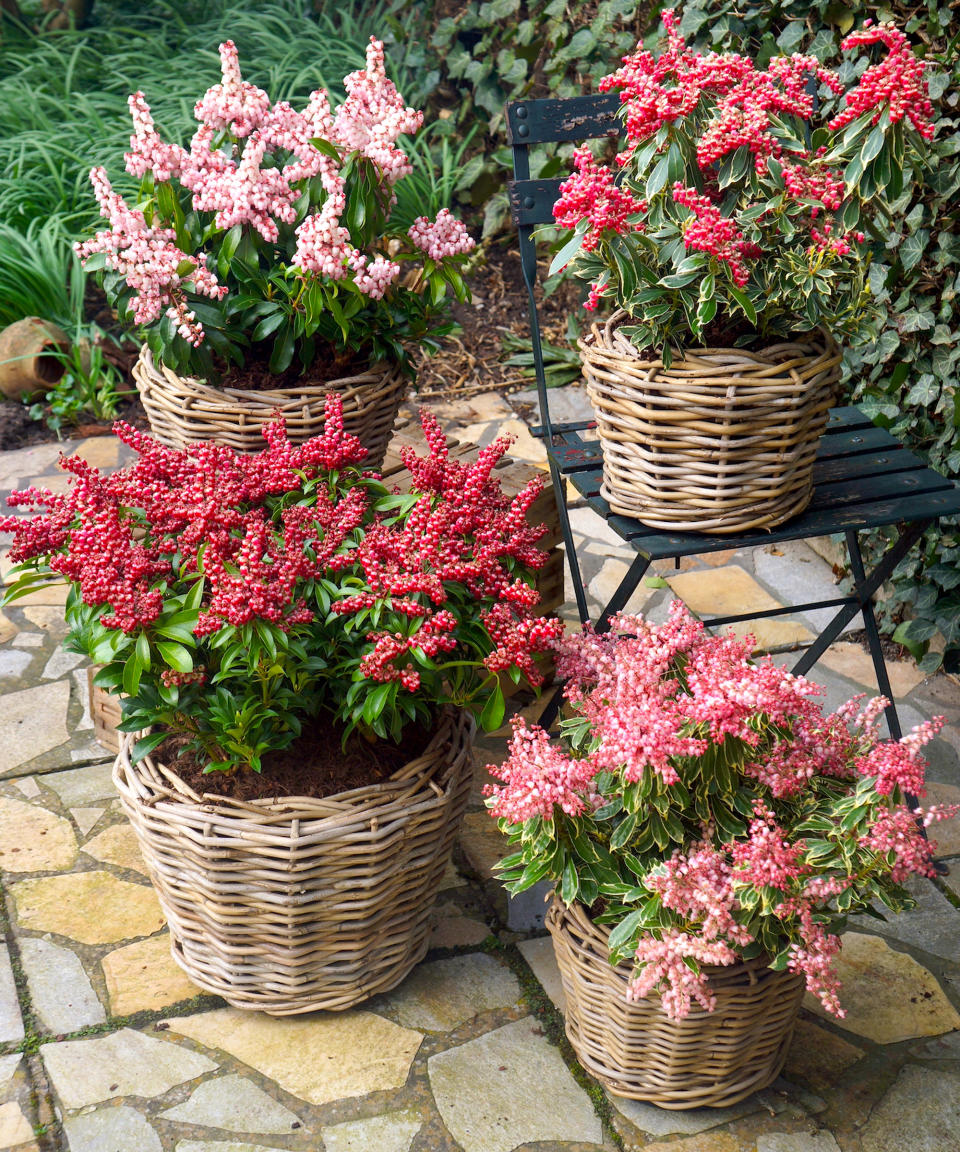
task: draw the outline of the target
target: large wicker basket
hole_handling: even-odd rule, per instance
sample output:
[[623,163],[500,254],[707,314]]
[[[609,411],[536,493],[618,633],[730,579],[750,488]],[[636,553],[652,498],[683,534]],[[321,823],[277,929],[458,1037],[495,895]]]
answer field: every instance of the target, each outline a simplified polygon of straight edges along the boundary
[[326,799],[296,798],[242,802],[193,793],[173,772],[149,758],[131,766],[131,739],[124,734],[113,774],[122,805],[134,828],[171,932],[173,957],[200,988],[221,996],[231,1005],[279,1015],[346,1009],[401,982],[427,950],[431,911],[470,789],[472,720],[467,713],[449,711],[423,755],[407,764],[385,783],[345,792]]
[[626,317],[621,311],[604,324],[595,324],[579,345],[589,395],[596,415],[603,454],[603,495],[613,511],[667,531],[697,531],[716,534],[771,528],[801,513],[810,501],[817,444],[837,394],[841,352],[831,339],[816,334],[756,351],[732,348],[689,349],[667,369],[659,359],[644,359],[617,327]]
[[718,1001],[713,1014],[695,1005],[687,1017],[677,1022],[665,1015],[655,995],[633,1003],[625,999],[630,965],[611,966],[608,957],[608,929],[593,923],[578,903],[567,909],[556,897],[545,921],[552,936],[566,1001],[566,1033],[583,1067],[616,1095],[649,1102],[666,1109],[732,1106],[777,1078],[786,1058],[804,988],[803,976],[788,972],[773,972],[759,961],[708,969],[711,989]]
[[279,411],[285,416],[288,438],[297,444],[323,432],[325,397],[334,390],[343,398],[344,429],[359,438],[369,452],[369,467],[380,467],[408,381],[396,365],[377,365],[360,374],[315,385],[304,381],[294,388],[255,391],[217,388],[193,377],[181,377],[155,360],[145,345],[132,372],[154,436],[162,443],[175,448],[206,440],[225,444],[241,452],[257,452],[266,447],[260,428]]

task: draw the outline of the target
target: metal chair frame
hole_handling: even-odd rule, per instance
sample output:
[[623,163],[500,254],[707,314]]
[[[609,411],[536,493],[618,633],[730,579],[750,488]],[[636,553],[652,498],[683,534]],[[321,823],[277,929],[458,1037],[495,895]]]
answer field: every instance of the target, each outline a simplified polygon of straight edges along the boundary
[[[843,532],[849,552],[853,586],[848,595],[786,607],[705,619],[709,627],[819,609],[837,608],[835,616],[793,665],[793,673],[807,673],[855,616],[861,614],[880,692],[891,702],[885,713],[891,737],[899,739],[902,732],[884,659],[872,598],[928,527],[941,516],[960,512],[960,489],[932,470],[854,408],[833,409],[815,469],[815,495],[808,512],[770,531],[721,536],[665,532],[613,513],[598,492],[602,459],[598,440],[589,438],[592,422],[554,424],[550,416],[536,288],[538,274],[535,229],[553,221],[552,207],[558,198],[560,179],[530,179],[530,147],[621,136],[620,100],[614,95],[519,101],[507,104],[506,119],[513,152],[514,178],[510,185],[511,214],[518,231],[521,266],[528,297],[540,423],[532,432],[544,439],[574,595],[582,623],[588,623],[589,614],[582,573],[571,530],[566,496],[568,480],[637,555],[617,589],[594,623],[598,632],[607,631],[611,617],[622,610],[654,560],[679,558],[730,548],[744,548]],[[860,550],[859,533],[867,528],[897,524],[901,536],[868,573]],[[549,727],[559,707],[559,691],[544,713],[543,723]]]

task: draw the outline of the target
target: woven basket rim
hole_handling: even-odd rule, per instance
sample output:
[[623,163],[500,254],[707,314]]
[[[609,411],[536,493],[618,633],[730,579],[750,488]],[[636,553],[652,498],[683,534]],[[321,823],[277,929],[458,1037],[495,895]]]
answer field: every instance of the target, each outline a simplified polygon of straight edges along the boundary
[[[726,355],[754,359],[758,367],[775,366],[778,371],[789,371],[789,363],[767,360],[770,354],[800,348],[818,348],[829,357],[839,351],[839,345],[827,329],[818,327],[796,335],[794,339],[765,344],[758,348],[745,348],[730,346],[710,346],[694,345],[682,350],[672,361],[671,370],[688,363],[699,372],[710,372],[712,367],[698,362],[700,357]],[[635,360],[651,368],[663,367],[663,359],[647,359],[628,341],[621,341],[614,347],[614,338],[619,328],[635,319],[622,309],[617,309],[605,322],[593,324],[588,332],[577,339],[577,346],[582,352],[593,353],[597,352],[625,356],[630,352]],[[727,366],[717,364],[714,369],[719,372]],[[599,343],[599,333],[604,335],[605,343]],[[694,359],[687,360],[684,354],[690,354]]]
[[[606,947],[612,928],[594,921],[581,901],[575,901],[568,907],[556,891],[545,919],[548,929],[552,921],[558,928],[566,921],[575,924],[586,938],[590,938]],[[757,973],[769,968],[770,956],[764,956],[748,959],[738,956],[736,961],[729,965],[713,965],[703,964],[699,967],[708,980],[712,977],[734,977],[741,972],[745,972],[751,985],[757,983]],[[616,965],[610,965],[611,970],[629,979],[633,968],[628,959]],[[713,1016],[698,1004],[693,1004],[687,1019],[694,1019],[699,1015],[706,1017]],[[649,1003],[659,1005],[660,994],[654,988],[644,999]]]
[[140,349],[139,358],[143,363],[146,370],[157,375],[168,374],[191,390],[214,397],[225,397],[236,402],[251,401],[261,401],[265,398],[286,397],[288,403],[304,397],[316,397],[321,398],[331,390],[378,381],[386,375],[401,371],[398,366],[385,361],[377,361],[370,364],[366,370],[356,375],[334,378],[317,383],[288,388],[248,389],[221,388],[197,377],[182,375],[163,363],[156,363],[148,346],[144,343]]
[[145,733],[119,732],[120,746],[115,765],[115,782],[129,772],[150,797],[145,801],[152,806],[199,808],[222,819],[266,818],[272,821],[300,819],[319,825],[363,812],[382,814],[396,807],[409,808],[411,794],[427,791],[435,798],[444,797],[447,791],[433,779],[440,773],[449,772],[451,766],[436,755],[438,748],[455,741],[458,728],[466,723],[471,737],[476,724],[471,714],[447,707],[442,711],[428,745],[420,755],[402,765],[385,781],[343,791],[324,798],[305,796],[264,797],[246,801],[209,793],[198,794],[171,769],[148,756],[133,765],[129,755],[133,742]]

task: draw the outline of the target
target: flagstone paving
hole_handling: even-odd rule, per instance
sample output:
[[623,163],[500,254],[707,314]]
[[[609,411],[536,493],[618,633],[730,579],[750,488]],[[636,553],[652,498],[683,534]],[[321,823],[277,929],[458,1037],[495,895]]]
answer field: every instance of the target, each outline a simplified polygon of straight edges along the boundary
[[[62,648],[64,589],[51,585],[0,613],[0,850],[5,936],[0,945],[0,1152],[598,1152],[956,1152],[960,1140],[960,823],[936,829],[948,875],[914,884],[919,908],[889,922],[853,922],[840,957],[847,1017],[825,1018],[807,1001],[781,1080],[734,1108],[671,1111],[608,1096],[579,1068],[562,1034],[563,993],[549,938],[543,933],[544,889],[509,901],[490,873],[504,845],[481,803],[482,766],[503,758],[508,728],[477,740],[478,777],[454,861],[440,884],[428,957],[399,988],[346,1012],[277,1019],[230,1008],[199,991],[172,959],[162,914],[111,783],[111,756],[93,740],[85,666]],[[813,548],[801,543],[660,564],[629,605],[662,620],[675,594],[704,610],[738,612],[835,594],[831,567]],[[943,712],[949,725],[931,747],[931,800],[945,803],[960,797],[960,685],[944,675],[926,678],[908,661],[889,667],[903,719],[910,724]],[[516,418],[530,416],[530,394],[481,396],[436,408],[461,439],[487,444],[504,428],[518,433],[515,454],[542,469],[543,453]],[[587,507],[574,505],[571,517],[593,614],[609,599],[632,556]],[[831,705],[875,687],[871,660],[858,644],[841,639],[813,672]],[[759,644],[787,664],[824,622],[814,612],[752,626]],[[0,490],[55,479],[58,447],[46,445],[0,455]],[[62,446],[108,468],[127,458],[127,449],[101,438]],[[584,413],[582,392],[558,392],[567,420]],[[534,719],[543,705],[519,696],[512,702]],[[561,614],[572,623],[577,614],[567,602]]]

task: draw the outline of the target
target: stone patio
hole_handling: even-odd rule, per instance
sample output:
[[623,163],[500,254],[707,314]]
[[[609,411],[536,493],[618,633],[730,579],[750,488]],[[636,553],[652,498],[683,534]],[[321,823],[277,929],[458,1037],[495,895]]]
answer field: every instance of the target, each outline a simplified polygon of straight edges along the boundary
[[[562,1034],[562,995],[538,896],[508,902],[489,870],[502,851],[496,828],[483,809],[478,779],[457,852],[438,899],[430,954],[401,987],[348,1012],[279,1019],[234,1010],[195,989],[170,958],[163,918],[110,782],[110,756],[94,741],[82,661],[61,650],[63,589],[51,586],[0,613],[0,860],[5,898],[5,940],[0,951],[0,1148],[30,1152],[375,1152],[561,1152],[607,1149],[692,1152],[954,1152],[960,1143],[960,821],[938,826],[939,852],[952,870],[940,880],[916,882],[917,909],[889,922],[857,922],[847,934],[841,960],[847,1019],[822,1019],[812,1004],[804,1011],[782,1080],[733,1109],[671,1112],[609,1096],[582,1072]],[[696,610],[737,612],[835,594],[831,567],[806,544],[664,566],[630,604],[660,620],[677,594]],[[904,725],[943,712],[949,723],[930,750],[933,802],[959,799],[960,687],[945,675],[924,679],[911,663],[890,668]],[[530,397],[490,394],[435,407],[460,438],[485,444],[504,428],[518,435],[515,454],[543,467],[542,447],[524,431]],[[594,611],[607,601],[631,557],[587,508],[572,512]],[[875,687],[870,659],[857,644],[843,639],[811,675],[825,686],[828,705]],[[55,445],[0,455],[0,489],[61,483]],[[759,641],[787,663],[823,622],[814,615],[761,623]],[[119,463],[116,441],[101,437],[62,447],[107,468]],[[478,767],[504,756],[505,731],[477,740]],[[562,396],[570,417],[582,408],[583,395],[572,388]],[[532,715],[540,706],[518,698]]]

